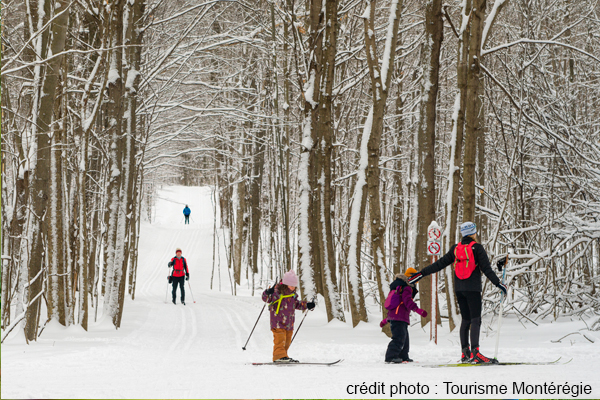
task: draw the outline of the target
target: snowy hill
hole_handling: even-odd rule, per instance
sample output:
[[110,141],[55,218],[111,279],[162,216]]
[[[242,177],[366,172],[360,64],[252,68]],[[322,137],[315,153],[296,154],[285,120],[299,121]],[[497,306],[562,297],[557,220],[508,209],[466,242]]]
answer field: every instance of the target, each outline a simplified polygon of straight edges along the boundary
[[[600,397],[600,333],[586,335],[594,344],[580,334],[571,335],[558,343],[550,342],[587,326],[580,320],[544,323],[537,327],[526,320],[519,321],[511,314],[505,318],[500,343],[499,360],[506,361],[574,360],[565,365],[476,367],[435,369],[425,367],[429,363],[454,362],[459,357],[458,332],[449,333],[447,323],[439,329],[439,345],[429,344],[429,331],[416,324],[410,327],[412,364],[388,365],[383,362],[388,339],[378,328],[378,314],[371,315],[371,322],[352,329],[351,325],[338,322],[327,324],[323,303],[309,314],[290,350],[290,356],[305,361],[330,361],[343,358],[343,363],[332,367],[310,366],[251,366],[252,361],[271,361],[272,339],[266,311],[245,351],[241,350],[263,306],[259,296],[252,297],[242,288],[236,297],[231,296],[224,247],[221,239],[220,292],[218,261],[214,273],[214,290],[210,290],[213,261],[213,209],[210,188],[169,187],[159,191],[154,224],[143,223],[140,240],[140,257],[136,300],[126,300],[121,330],[115,331],[107,321],[92,322],[89,333],[76,327],[47,326],[38,342],[27,346],[19,335],[9,338],[2,346],[2,363],[4,374],[1,389],[2,398],[260,398],[390,397],[387,387],[385,393],[348,394],[348,386],[383,382],[385,386],[399,384],[428,386],[428,393],[421,392],[421,397],[456,397],[462,394],[447,393],[446,381],[456,384],[504,384],[508,386],[508,395],[479,394],[480,397],[540,397],[541,394],[514,393],[513,382],[530,385],[549,384],[591,385],[592,393],[580,397]],[[166,279],[168,272],[166,264],[174,254],[176,246],[182,248],[190,269],[190,283],[196,303],[192,303],[192,296],[186,283],[187,306],[172,305]],[[482,352],[492,357],[495,341],[496,320],[487,315],[482,322]],[[190,226],[182,223],[182,210],[186,203],[192,210]],[[572,396],[545,394],[546,398]],[[296,325],[302,316],[298,311]]]

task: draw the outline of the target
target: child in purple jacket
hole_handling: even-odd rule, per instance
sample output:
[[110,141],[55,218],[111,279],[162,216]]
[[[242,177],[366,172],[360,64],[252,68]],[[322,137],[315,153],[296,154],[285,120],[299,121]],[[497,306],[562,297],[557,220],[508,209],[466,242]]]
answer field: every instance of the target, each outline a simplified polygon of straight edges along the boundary
[[282,363],[299,362],[287,356],[287,351],[290,346],[294,327],[295,315],[295,310],[311,310],[315,308],[315,303],[303,301],[299,300],[296,291],[299,282],[297,275],[291,270],[284,274],[282,281],[271,288],[266,289],[262,295],[262,300],[269,303],[270,319],[271,328],[274,338],[273,361]]
[[414,285],[408,283],[408,277],[417,272],[414,268],[408,268],[404,274],[397,274],[394,281],[390,285],[390,290],[395,291],[400,297],[400,302],[396,307],[388,310],[387,318],[381,321],[380,326],[382,327],[390,321],[392,335],[392,339],[388,346],[385,358],[385,361],[389,363],[395,363],[412,362],[408,355],[409,349],[409,341],[408,326],[410,322],[409,316],[411,311],[415,311],[424,318],[427,317],[427,312],[419,308],[413,300],[418,291]]

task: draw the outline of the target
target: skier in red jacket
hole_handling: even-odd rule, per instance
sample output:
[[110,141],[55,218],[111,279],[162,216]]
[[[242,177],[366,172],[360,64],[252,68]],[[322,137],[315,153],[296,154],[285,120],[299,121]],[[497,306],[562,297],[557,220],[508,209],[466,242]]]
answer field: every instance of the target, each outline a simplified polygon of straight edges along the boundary
[[172,300],[173,304],[176,304],[176,298],[177,286],[179,285],[181,293],[181,303],[185,306],[185,299],[184,278],[189,281],[189,272],[186,260],[182,255],[182,251],[179,247],[176,250],[176,255],[168,264],[168,266],[173,268],[171,276],[171,282],[173,286],[172,293]]

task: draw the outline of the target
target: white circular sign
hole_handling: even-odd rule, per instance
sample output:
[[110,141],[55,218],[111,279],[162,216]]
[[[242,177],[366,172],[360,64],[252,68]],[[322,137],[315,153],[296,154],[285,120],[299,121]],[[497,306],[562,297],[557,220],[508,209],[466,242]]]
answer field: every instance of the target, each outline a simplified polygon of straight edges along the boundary
[[431,240],[438,240],[441,236],[441,231],[439,228],[435,227],[428,230],[428,238]]
[[428,244],[427,249],[428,255],[440,255],[441,245],[440,243],[435,241],[428,242]]

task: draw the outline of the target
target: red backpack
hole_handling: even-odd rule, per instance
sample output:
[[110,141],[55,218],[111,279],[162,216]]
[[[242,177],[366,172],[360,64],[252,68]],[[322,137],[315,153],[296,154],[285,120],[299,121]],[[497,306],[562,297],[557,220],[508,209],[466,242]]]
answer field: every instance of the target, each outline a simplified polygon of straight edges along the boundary
[[[185,275],[187,268],[186,258],[182,257],[181,258],[182,261],[181,264],[177,263],[177,258],[173,257],[171,261],[173,262],[173,269],[171,272],[171,277],[175,277],[174,273],[177,272],[180,276],[178,277],[185,276]],[[182,268],[177,268],[180,267]]]
[[473,241],[467,245],[461,243],[457,244],[454,252],[455,258],[454,266],[456,275],[459,279],[464,280],[469,278],[476,267],[475,260],[472,247],[477,242]]

